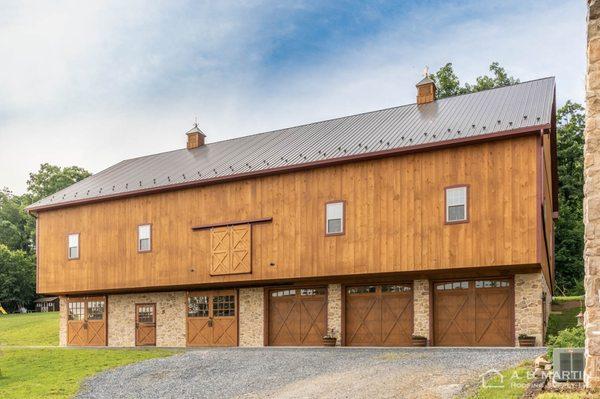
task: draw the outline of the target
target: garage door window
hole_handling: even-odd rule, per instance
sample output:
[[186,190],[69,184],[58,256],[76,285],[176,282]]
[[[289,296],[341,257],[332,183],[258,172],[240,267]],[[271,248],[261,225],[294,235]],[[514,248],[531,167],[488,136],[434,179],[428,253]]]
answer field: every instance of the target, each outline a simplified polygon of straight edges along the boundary
[[296,294],[296,290],[292,289],[293,290],[283,290],[273,291],[271,294],[272,297],[280,297],[295,296]]
[[325,288],[306,288],[300,290],[300,295],[303,296],[314,296],[325,295]]
[[475,286],[477,288],[503,288],[508,287],[510,286],[509,281],[499,280],[478,280],[480,281],[476,281]]
[[347,289],[348,294],[362,294],[375,293],[377,287],[375,286],[362,286],[358,287],[351,287]]
[[436,289],[439,290],[451,290],[464,289],[468,289],[469,287],[469,282],[467,281],[463,281],[459,282],[455,282],[441,283],[436,285]]
[[411,291],[411,286],[409,285],[383,285],[382,288],[382,292],[385,293],[396,293],[407,292]]
[[84,316],[84,302],[69,302],[68,305],[68,320],[83,320]]

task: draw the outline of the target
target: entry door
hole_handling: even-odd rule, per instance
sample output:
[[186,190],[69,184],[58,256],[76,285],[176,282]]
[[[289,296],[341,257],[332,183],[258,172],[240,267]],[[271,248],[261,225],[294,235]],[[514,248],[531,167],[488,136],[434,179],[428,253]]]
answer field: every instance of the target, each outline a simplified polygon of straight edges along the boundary
[[188,293],[187,336],[187,342],[188,346],[237,346],[238,340],[237,296],[235,290],[221,290],[217,291],[200,291]]
[[136,322],[135,326],[136,330],[136,346],[156,346],[156,304],[136,304]]
[[512,280],[506,279],[482,279],[480,280],[469,280],[434,283],[434,339],[435,345],[442,346],[514,346],[513,328],[514,324]]
[[274,346],[320,346],[323,342],[323,337],[327,332],[326,316],[327,312],[326,287],[291,288],[273,289],[269,291],[268,336],[268,344]]
[[106,346],[106,297],[85,297],[83,298],[68,298],[68,305],[67,338],[67,344],[73,346]]

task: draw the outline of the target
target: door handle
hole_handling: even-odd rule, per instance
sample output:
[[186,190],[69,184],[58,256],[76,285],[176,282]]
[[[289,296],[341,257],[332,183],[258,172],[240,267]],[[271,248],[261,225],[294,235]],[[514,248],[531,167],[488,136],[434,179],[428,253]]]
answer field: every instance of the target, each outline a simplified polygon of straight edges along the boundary
[[208,323],[208,327],[212,327],[213,325],[213,319],[211,318],[209,318]]

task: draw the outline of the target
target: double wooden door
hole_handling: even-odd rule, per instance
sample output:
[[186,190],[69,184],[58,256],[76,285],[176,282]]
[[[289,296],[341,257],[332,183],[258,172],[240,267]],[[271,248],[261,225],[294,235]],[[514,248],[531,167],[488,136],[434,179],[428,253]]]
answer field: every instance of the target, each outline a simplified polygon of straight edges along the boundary
[[106,297],[89,297],[69,298],[67,302],[68,309],[67,332],[67,345],[74,346],[107,346],[106,303]]
[[413,327],[413,293],[411,284],[388,284],[386,285],[367,285],[346,287],[345,298],[345,345],[352,346],[410,346]]
[[238,336],[237,295],[236,290],[219,290],[217,291],[197,291],[188,293],[187,314],[187,346],[237,346],[238,342]]
[[326,316],[327,312],[326,287],[315,287],[291,288],[273,289],[268,291],[269,310],[268,315],[268,344],[274,346],[318,346],[322,345],[327,326]]
[[152,303],[148,303],[146,304],[136,304],[136,321],[135,326],[136,332],[135,336],[136,340],[136,346],[156,346],[156,304]]
[[434,306],[434,344],[440,346],[514,346],[514,313],[512,279],[482,279],[478,280],[472,280],[437,282],[433,284]]

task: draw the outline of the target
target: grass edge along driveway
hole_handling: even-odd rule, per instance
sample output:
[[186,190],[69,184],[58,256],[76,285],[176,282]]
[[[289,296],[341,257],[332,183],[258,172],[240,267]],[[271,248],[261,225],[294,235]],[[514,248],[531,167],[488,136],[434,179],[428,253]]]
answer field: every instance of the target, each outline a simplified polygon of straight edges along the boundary
[[97,373],[116,367],[154,358],[169,356],[181,351],[175,350],[149,349],[74,349],[56,348],[34,349],[19,349],[6,347],[0,348],[0,398],[6,399],[37,398],[71,398],[77,393],[84,379]]

